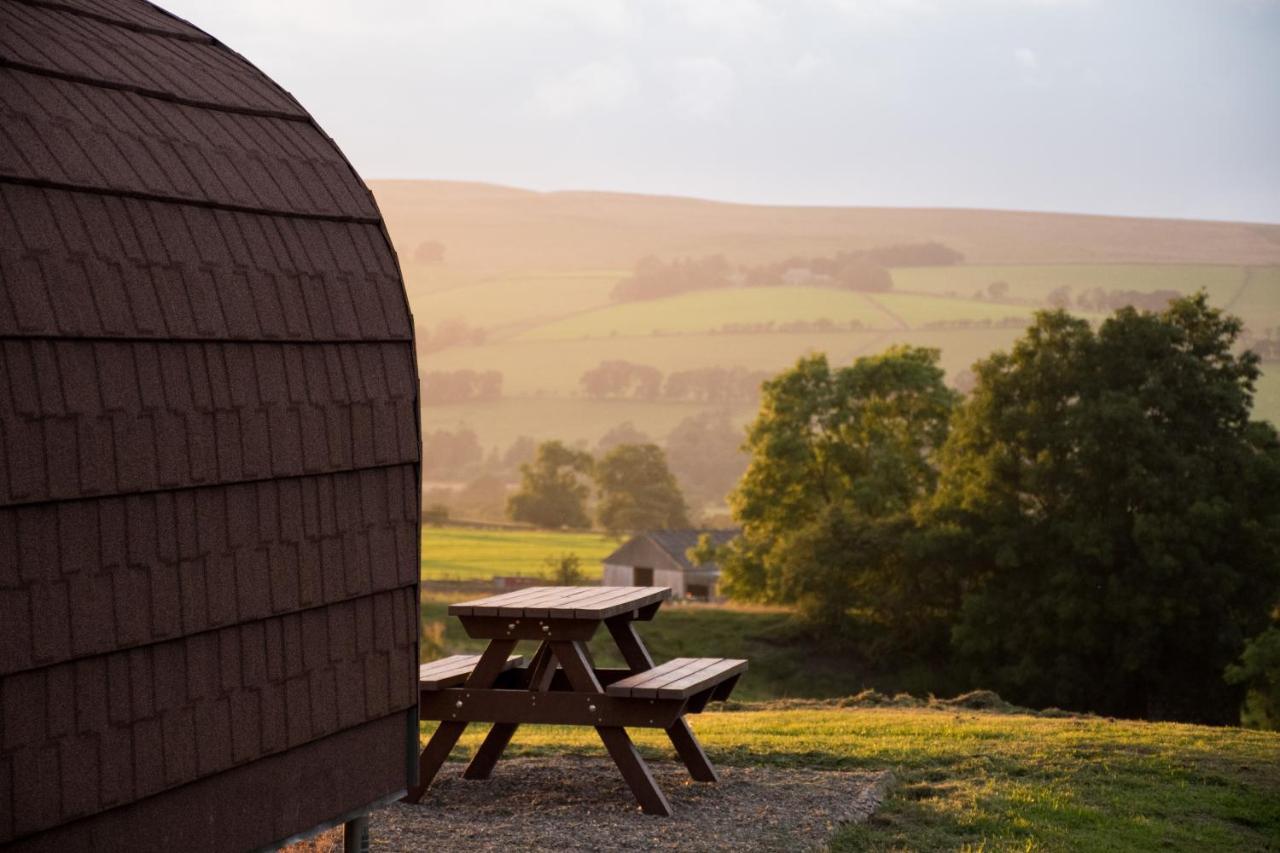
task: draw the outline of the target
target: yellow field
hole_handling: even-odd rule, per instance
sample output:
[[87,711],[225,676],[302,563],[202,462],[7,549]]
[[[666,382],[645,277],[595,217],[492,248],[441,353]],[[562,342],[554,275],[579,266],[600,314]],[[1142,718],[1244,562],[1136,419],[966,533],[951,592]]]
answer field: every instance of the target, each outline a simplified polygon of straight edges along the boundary
[[423,526],[421,576],[424,581],[489,580],[495,576],[525,576],[546,577],[549,572],[545,560],[571,553],[580,557],[582,570],[590,582],[598,581],[602,571],[601,559],[619,546],[618,541],[600,534],[539,531],[474,530],[461,528]]

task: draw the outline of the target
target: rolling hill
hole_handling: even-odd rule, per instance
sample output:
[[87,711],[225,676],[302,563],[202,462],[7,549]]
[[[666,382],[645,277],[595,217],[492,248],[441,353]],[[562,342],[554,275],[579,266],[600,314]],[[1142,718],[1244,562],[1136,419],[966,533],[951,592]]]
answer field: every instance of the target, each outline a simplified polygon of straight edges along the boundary
[[[1074,312],[1097,319],[1104,311],[1087,301],[1092,292],[1187,293],[1204,288],[1213,303],[1242,316],[1254,336],[1280,335],[1280,225],[969,210],[769,207],[676,198],[589,192],[542,193],[487,185],[428,181],[371,181],[400,257],[419,333],[422,371],[499,371],[503,380],[501,398],[433,404],[424,412],[426,431],[471,428],[485,450],[501,453],[520,435],[594,444],[607,430],[626,420],[660,442],[685,417],[722,406],[683,400],[587,399],[579,377],[604,361],[619,359],[655,368],[664,375],[699,367],[775,372],[809,351],[823,351],[839,363],[901,342],[939,348],[950,380],[960,384],[974,360],[1012,343],[1035,311],[1065,298]],[[735,267],[921,242],[938,242],[963,254],[963,262],[954,266],[892,267],[889,292],[861,292],[784,284],[690,292],[644,301],[615,303],[610,294],[646,254],[668,259],[722,254]],[[1257,412],[1280,423],[1280,364],[1268,364],[1258,390]],[[745,424],[755,411],[753,402],[725,403],[733,423]],[[466,330],[454,340],[438,333],[443,323]]]

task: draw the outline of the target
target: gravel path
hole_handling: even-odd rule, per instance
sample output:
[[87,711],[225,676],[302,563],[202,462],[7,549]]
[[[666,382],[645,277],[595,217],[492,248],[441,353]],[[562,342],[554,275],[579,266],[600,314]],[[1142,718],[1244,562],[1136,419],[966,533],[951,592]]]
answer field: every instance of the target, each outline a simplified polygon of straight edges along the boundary
[[690,782],[684,768],[672,762],[650,762],[651,770],[671,802],[675,816],[664,818],[642,815],[615,767],[604,758],[557,757],[504,759],[489,781],[462,780],[462,763],[447,764],[420,805],[396,804],[370,814],[371,851],[650,850],[654,849],[719,850],[798,850],[822,848],[839,823],[864,821],[875,811],[893,777],[887,772],[843,772],[757,767],[720,767],[722,781],[715,785]]

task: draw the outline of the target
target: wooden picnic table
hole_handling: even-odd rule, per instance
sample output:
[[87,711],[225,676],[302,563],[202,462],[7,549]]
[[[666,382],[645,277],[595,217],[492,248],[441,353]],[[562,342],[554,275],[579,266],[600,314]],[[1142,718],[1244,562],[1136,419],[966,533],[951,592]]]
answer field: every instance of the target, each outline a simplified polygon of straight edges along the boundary
[[[418,802],[470,722],[491,723],[490,730],[463,774],[468,779],[488,779],[520,723],[593,725],[645,813],[671,815],[670,805],[624,728],[651,727],[664,729],[693,779],[713,783],[719,778],[684,716],[702,711],[709,701],[727,699],[748,663],[744,659],[676,658],[657,667],[634,628],[634,622],[651,620],[671,592],[666,587],[533,587],[449,606],[449,614],[459,619],[469,636],[490,641],[481,655],[456,655],[420,666],[420,717],[441,722],[419,757],[419,785],[408,793],[406,801]],[[627,664],[625,669],[597,668],[586,645],[603,623]],[[539,642],[528,664],[512,653],[522,639]]]

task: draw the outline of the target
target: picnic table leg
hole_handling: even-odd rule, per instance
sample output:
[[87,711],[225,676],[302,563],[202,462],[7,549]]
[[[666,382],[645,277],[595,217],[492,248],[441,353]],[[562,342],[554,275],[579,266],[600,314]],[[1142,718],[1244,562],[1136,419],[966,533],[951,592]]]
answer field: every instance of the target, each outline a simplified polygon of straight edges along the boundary
[[[482,744],[463,773],[464,778],[471,780],[489,779],[494,768],[518,727],[518,723],[494,723]],[[546,692],[556,669],[554,658],[547,643],[544,642],[538,649],[531,662],[529,669],[530,674],[529,689],[540,692]]]
[[[719,777],[685,719],[681,718],[665,731],[693,779],[697,781],[718,782]],[[628,618],[606,620],[607,627],[632,672],[637,673],[653,668],[653,661],[635,629],[634,622]]]
[[653,668],[654,664],[651,656],[648,652],[635,629],[633,621],[629,618],[615,618],[606,621],[606,625],[628,666],[633,674]]
[[718,774],[711,764],[698,740],[682,716],[671,726],[665,730],[680,758],[694,780],[705,782],[720,782]]
[[[403,802],[418,803],[438,772],[467,726],[466,722],[448,720],[441,722],[419,757],[419,784],[408,791]],[[517,644],[516,640],[498,639],[491,641],[465,683],[466,688],[490,688],[504,670],[508,657]]]
[[[596,730],[622,775],[645,813],[667,816],[672,814],[671,806],[623,727],[607,726],[595,726]],[[550,644],[574,690],[586,693],[602,693],[602,688],[591,667],[581,643],[577,641],[557,641]]]

